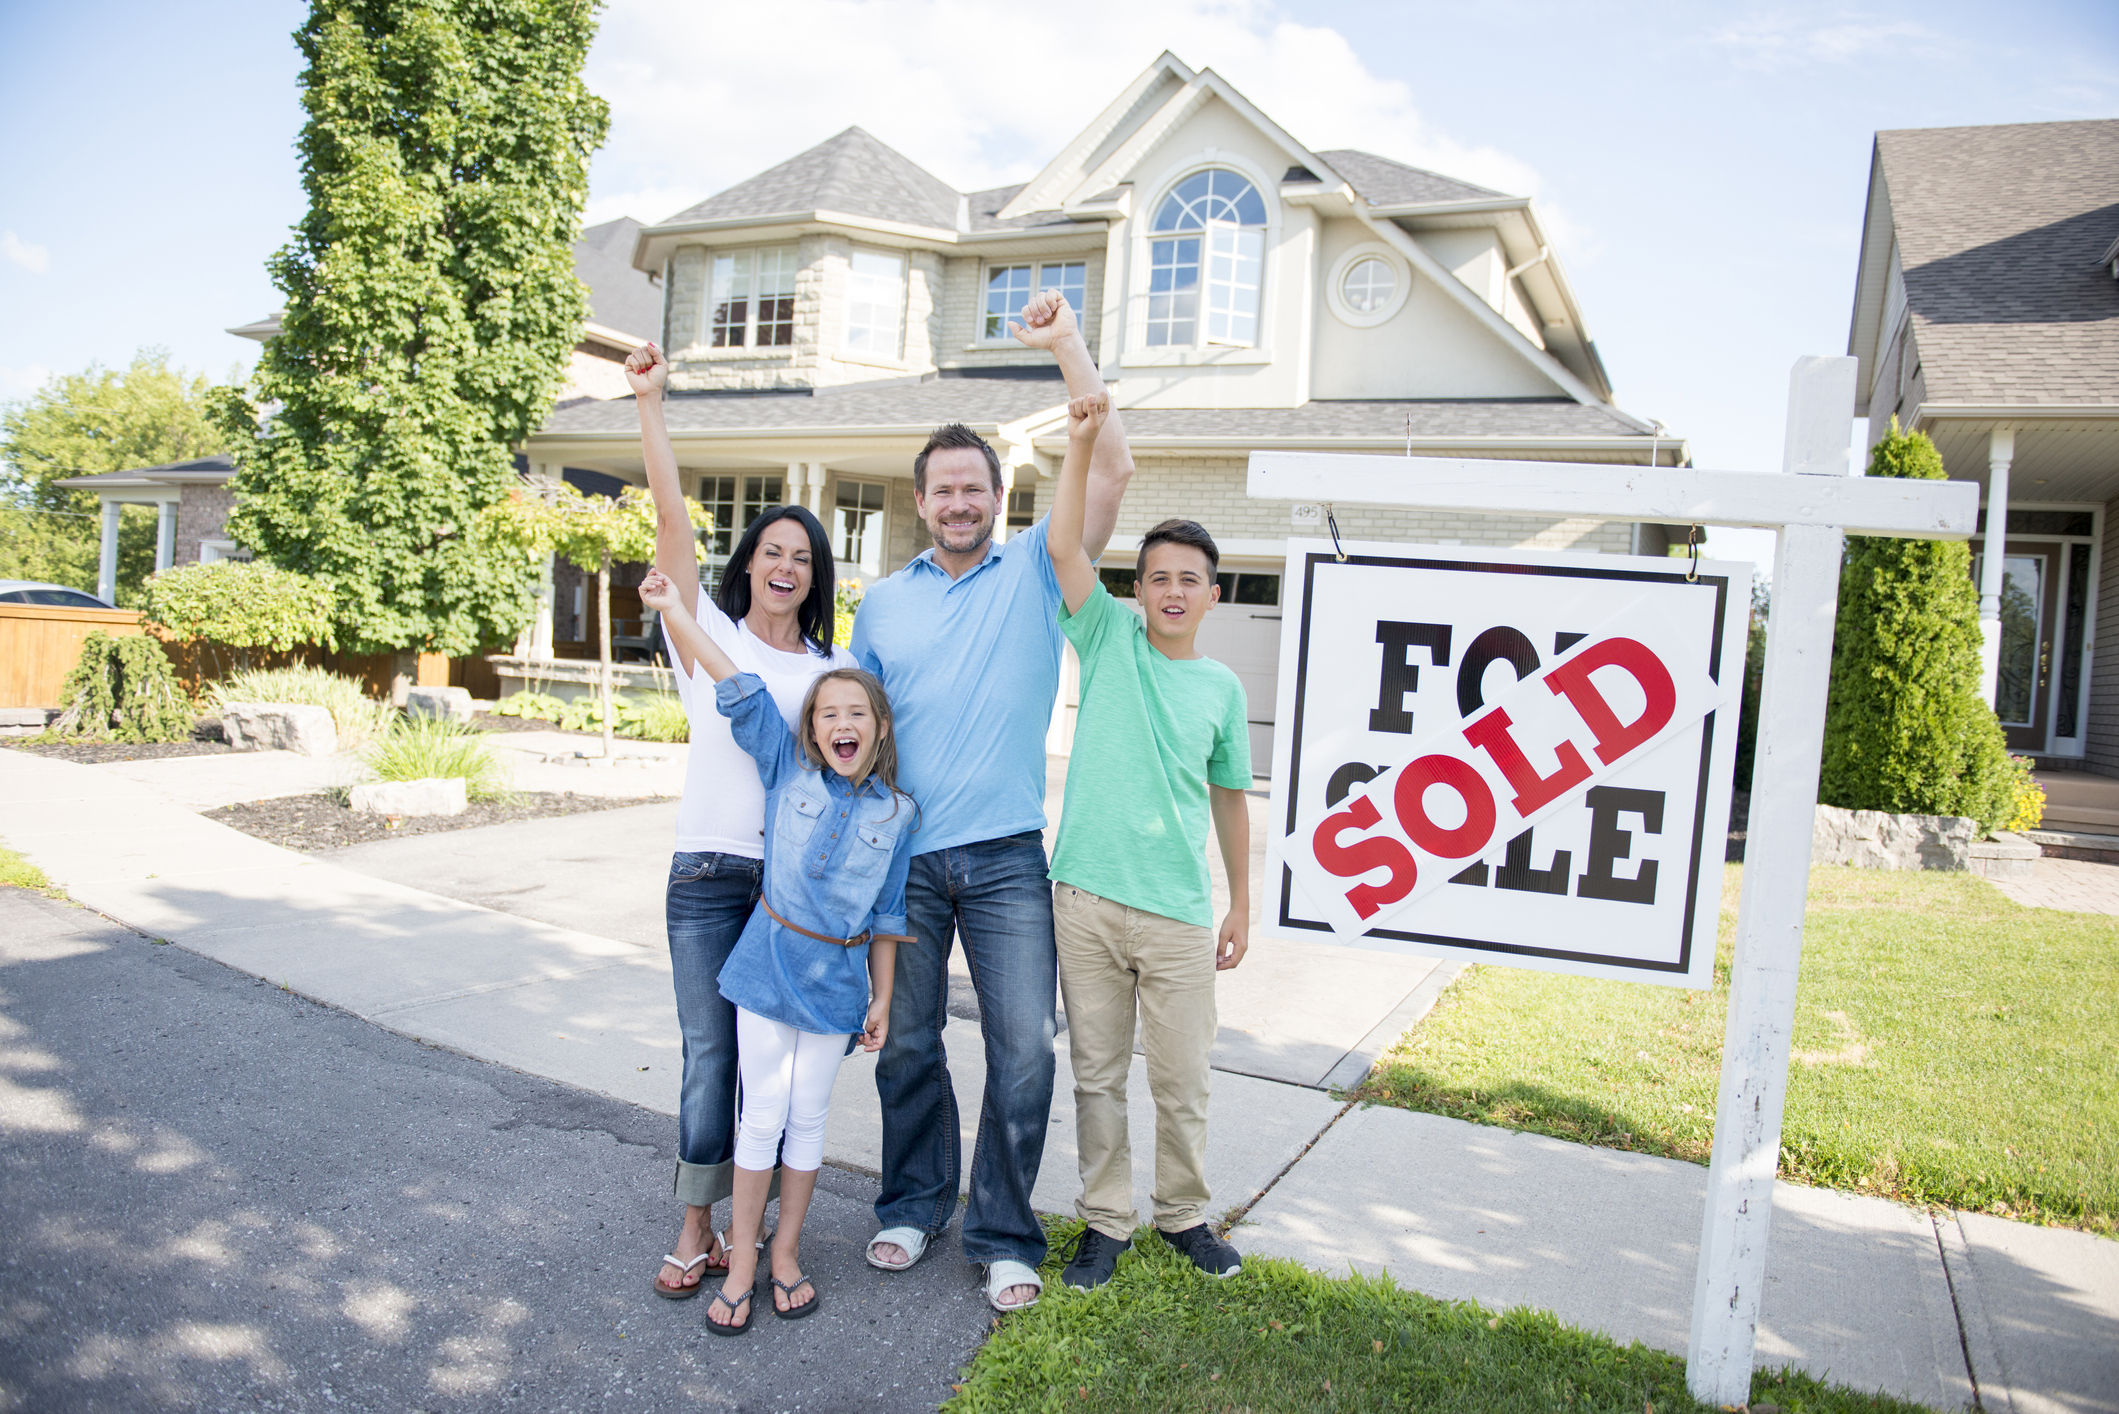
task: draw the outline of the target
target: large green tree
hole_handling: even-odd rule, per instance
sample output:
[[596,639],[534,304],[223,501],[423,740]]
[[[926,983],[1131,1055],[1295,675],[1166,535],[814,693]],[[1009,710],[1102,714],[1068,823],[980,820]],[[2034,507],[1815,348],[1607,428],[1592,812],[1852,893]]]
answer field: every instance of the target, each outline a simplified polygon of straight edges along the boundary
[[[223,437],[206,414],[210,380],[171,366],[166,350],[141,349],[127,368],[115,370],[93,365],[80,373],[56,376],[35,393],[0,410],[0,577],[42,580],[95,591],[100,543],[99,503],[94,495],[57,486],[61,479],[206,457],[224,449]],[[142,579],[154,568],[156,517],[152,507],[130,507],[121,522],[117,582],[118,602],[128,606],[137,600]]]
[[[1822,802],[1847,808],[1971,817],[1991,829],[2008,815],[2013,802],[2013,777],[1997,716],[1980,696],[1981,632],[1968,548],[1964,542],[1852,536],[1842,572],[1819,795]],[[1942,456],[1925,434],[1900,432],[1895,421],[1872,455],[1868,475],[1944,480]]]
[[594,0],[318,0],[296,40],[308,62],[302,81],[307,120],[299,144],[309,211],[270,268],[287,301],[280,334],[266,348],[253,389],[257,403],[230,397],[220,407],[239,462],[234,538],[283,567],[312,575],[335,593],[340,646],[359,651],[468,653],[514,634],[531,612],[532,583],[519,550],[486,534],[482,513],[517,487],[511,451],[548,413],[587,308],[572,262],[591,155],[608,129],[607,105],[587,91],[579,74],[594,31]]

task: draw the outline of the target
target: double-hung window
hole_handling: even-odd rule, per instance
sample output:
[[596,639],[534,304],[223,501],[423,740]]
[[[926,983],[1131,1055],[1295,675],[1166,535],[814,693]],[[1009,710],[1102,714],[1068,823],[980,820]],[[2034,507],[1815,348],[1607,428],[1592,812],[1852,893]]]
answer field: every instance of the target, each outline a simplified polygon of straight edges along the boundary
[[1145,339],[1149,347],[1183,347],[1210,344],[1253,345],[1257,344],[1267,215],[1264,202],[1254,185],[1232,170],[1210,169],[1187,176],[1161,203],[1151,224]]
[[845,348],[850,352],[892,360],[900,358],[901,330],[905,294],[904,257],[899,253],[856,248],[851,254],[847,292]]
[[1077,325],[1086,329],[1086,262],[1075,261],[988,267],[980,336],[982,341],[1000,343],[1013,341],[1008,329],[1009,320],[1016,319],[1033,294],[1046,289],[1058,289],[1076,315]]
[[712,348],[781,347],[793,345],[795,276],[798,262],[794,246],[713,253],[710,263],[707,304],[708,343]]
[[834,530],[835,552],[841,563],[857,566],[870,575],[881,574],[886,487],[882,484],[841,479],[836,482],[834,501]]
[[710,594],[718,588],[722,569],[741,535],[764,510],[783,503],[785,482],[782,474],[761,475],[708,475],[700,477],[698,497],[714,518],[714,529],[705,536],[708,564],[702,568],[702,582]]

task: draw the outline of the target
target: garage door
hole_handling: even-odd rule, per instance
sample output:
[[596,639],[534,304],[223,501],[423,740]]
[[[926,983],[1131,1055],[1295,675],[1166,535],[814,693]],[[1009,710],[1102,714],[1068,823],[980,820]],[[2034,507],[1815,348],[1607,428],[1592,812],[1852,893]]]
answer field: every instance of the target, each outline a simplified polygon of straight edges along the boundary
[[1281,626],[1281,572],[1238,565],[1224,568],[1220,578],[1223,599],[1209,613],[1197,641],[1200,652],[1229,666],[1242,681],[1247,698],[1253,772],[1260,777],[1270,774]]

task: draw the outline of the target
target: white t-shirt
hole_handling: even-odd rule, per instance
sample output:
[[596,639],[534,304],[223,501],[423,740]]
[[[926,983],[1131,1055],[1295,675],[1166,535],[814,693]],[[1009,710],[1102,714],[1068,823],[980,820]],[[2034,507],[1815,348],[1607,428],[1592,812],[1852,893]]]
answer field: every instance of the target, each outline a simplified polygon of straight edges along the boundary
[[[734,741],[729,721],[717,709],[713,681],[702,670],[688,674],[665,626],[668,654],[691,727],[687,774],[678,816],[675,849],[686,852],[717,852],[762,859],[765,794],[753,758]],[[701,587],[696,616],[708,635],[740,670],[760,676],[791,731],[813,678],[832,668],[858,666],[846,648],[835,647],[829,660],[811,651],[787,653],[760,641],[745,624],[732,621]]]

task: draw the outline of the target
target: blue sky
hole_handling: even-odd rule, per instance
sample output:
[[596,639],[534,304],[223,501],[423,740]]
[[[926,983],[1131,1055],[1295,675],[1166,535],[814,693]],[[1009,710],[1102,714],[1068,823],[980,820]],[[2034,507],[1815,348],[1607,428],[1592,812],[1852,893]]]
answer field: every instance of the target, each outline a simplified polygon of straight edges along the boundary
[[[1787,368],[1799,354],[1844,352],[1872,132],[1878,129],[2119,116],[2119,5],[2088,3],[1728,6],[1676,3],[1321,3],[1292,7],[1227,0],[1086,0],[1064,7],[999,7],[968,0],[673,5],[617,0],[588,65],[590,85],[613,102],[614,133],[594,167],[590,216],[656,219],[857,122],[961,189],[1025,178],[1162,48],[1223,74],[1311,148],[1356,146],[1538,199],[1624,405],[1686,436],[1704,467],[1777,467]],[[221,377],[253,360],[257,346],[222,332],[278,305],[262,264],[303,209],[295,157],[297,56],[288,37],[306,10],[283,0],[194,0],[182,6],[82,0],[70,6],[0,5],[0,398],[19,397],[47,376],[160,344],[185,365]]]

